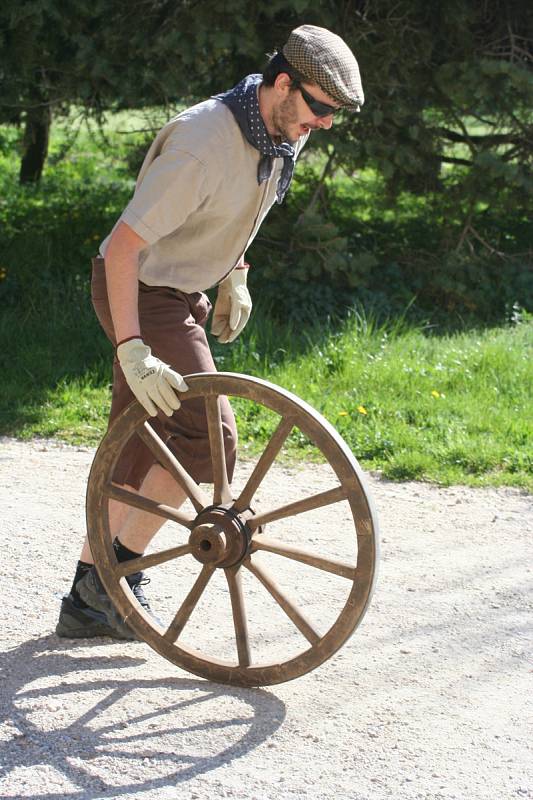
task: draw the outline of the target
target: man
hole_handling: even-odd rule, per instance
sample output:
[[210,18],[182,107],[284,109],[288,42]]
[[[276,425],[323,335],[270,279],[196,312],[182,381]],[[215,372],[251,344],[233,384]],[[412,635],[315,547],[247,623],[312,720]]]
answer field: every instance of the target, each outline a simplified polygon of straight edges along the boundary
[[[187,399],[187,384],[181,375],[216,370],[204,330],[211,306],[203,290],[219,284],[211,330],[221,343],[232,342],[248,322],[252,305],[247,286],[246,251],[273,202],[281,203],[290,185],[295,161],[312,130],[332,128],[334,114],[341,109],[358,111],[364,101],[357,61],[341,38],[323,28],[303,24],[292,32],[283,50],[272,57],[263,75],[249,75],[232,89],[184,111],[162,128],[149,150],[138,177],[134,196],[100,248],[101,256],[93,260],[92,299],[99,321],[116,350],[110,423],[135,397],[153,417],[152,425],[197,482],[213,482],[204,401]],[[84,637],[103,635],[134,638],[112,605],[100,583],[86,539],[69,596],[64,597],[56,630],[59,636]],[[136,436],[120,457],[113,481],[179,508],[186,496]],[[163,522],[157,517],[113,501],[110,505],[110,525],[119,562],[140,556]],[[227,398],[221,398],[228,479],[232,479],[236,453],[236,424]],[[146,581],[140,571],[126,578],[140,603],[149,611],[142,587]]]

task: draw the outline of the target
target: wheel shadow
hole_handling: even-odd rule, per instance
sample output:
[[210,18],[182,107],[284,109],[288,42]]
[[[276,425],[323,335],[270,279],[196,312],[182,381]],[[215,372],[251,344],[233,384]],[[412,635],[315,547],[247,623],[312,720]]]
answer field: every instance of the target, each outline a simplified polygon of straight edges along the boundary
[[[27,770],[32,770],[31,788],[35,790],[38,771],[43,770],[47,800],[89,800],[98,796],[134,795],[140,792],[178,785],[242,757],[270,738],[284,721],[286,710],[282,701],[266,690],[228,687],[196,679],[165,677],[157,678],[131,677],[130,670],[147,662],[145,658],[120,654],[101,655],[99,639],[97,655],[87,657],[87,643],[60,642],[54,635],[27,642],[0,656],[1,695],[0,756],[0,798],[22,797],[19,781]],[[55,773],[62,788],[51,786],[46,778],[49,772]]]

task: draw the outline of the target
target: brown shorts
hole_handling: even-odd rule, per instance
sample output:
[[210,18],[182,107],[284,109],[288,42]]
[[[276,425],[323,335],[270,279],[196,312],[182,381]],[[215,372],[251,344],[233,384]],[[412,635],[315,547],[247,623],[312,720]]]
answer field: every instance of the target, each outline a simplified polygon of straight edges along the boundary
[[[153,354],[184,376],[191,373],[216,371],[205,332],[205,325],[212,306],[206,295],[200,292],[188,294],[169,287],[150,286],[139,282],[139,318],[142,338],[151,348]],[[182,399],[181,408],[169,419],[163,412],[151,419],[151,424],[192,477],[199,482],[213,482],[206,413],[203,398],[190,400]],[[113,478],[118,483],[139,488],[146,474],[156,459],[138,437],[132,437],[119,459]],[[116,344],[107,295],[104,261],[100,256],[93,260],[91,295],[94,308],[99,321],[112,345]],[[234,416],[227,397],[220,397],[228,477],[231,482],[236,458],[237,435]],[[116,356],[113,363],[113,377],[112,400],[109,423],[135,398],[126,382]]]

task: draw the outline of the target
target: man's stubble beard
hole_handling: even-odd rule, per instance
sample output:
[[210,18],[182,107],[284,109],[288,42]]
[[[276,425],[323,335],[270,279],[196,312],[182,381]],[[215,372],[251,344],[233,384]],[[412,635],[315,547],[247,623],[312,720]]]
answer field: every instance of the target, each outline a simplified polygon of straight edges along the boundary
[[290,94],[286,99],[282,101],[277,109],[273,109],[272,116],[272,125],[275,133],[273,138],[282,141],[291,141],[289,131],[289,126],[297,124],[298,120],[298,115],[296,109],[295,94],[295,90],[291,90]]

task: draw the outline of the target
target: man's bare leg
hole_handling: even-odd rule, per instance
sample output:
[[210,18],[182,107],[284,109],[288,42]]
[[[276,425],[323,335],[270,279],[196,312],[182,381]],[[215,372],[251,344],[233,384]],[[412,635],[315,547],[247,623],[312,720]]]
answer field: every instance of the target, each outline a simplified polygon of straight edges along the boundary
[[[130,550],[137,553],[143,553],[154,536],[164,523],[164,519],[116,501],[110,501],[109,517],[112,538],[119,536],[121,543]],[[185,500],[187,495],[165,469],[158,464],[154,464],[147,474],[139,490],[141,495],[166,504],[175,508],[179,508]],[[79,561],[87,563],[95,563],[86,537]],[[131,491],[137,491],[131,487],[124,486]]]
[[[87,565],[94,563],[87,540],[78,564],[70,599],[65,598],[56,630],[59,636],[115,635],[122,639],[135,638],[131,630],[110,599],[95,569]],[[117,557],[119,561],[129,560],[143,553],[153,537],[164,523],[165,519],[126,505],[128,511],[125,515],[117,506],[112,509],[110,524],[112,538],[118,535]],[[187,496],[163,467],[156,463],[148,472],[139,490],[139,494],[174,507],[180,507]],[[138,570],[126,578],[139,603],[148,614],[152,613],[142,590],[142,572]],[[94,619],[94,611],[104,614],[104,619]]]

